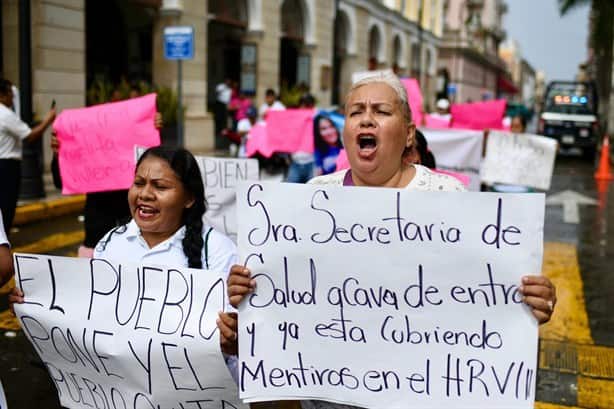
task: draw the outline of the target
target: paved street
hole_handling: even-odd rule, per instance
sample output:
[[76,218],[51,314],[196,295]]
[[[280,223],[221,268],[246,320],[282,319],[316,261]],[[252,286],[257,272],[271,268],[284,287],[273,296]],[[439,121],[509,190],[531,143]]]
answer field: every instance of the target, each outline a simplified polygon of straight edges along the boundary
[[[614,316],[611,312],[614,298],[614,275],[610,262],[614,252],[614,187],[609,186],[609,191],[598,192],[593,176],[593,164],[570,152],[558,157],[552,188],[549,195],[568,189],[600,201],[597,205],[581,205],[579,209],[580,224],[563,223],[564,212],[562,206],[547,206],[546,212],[544,274],[550,277],[558,289],[558,302],[553,321],[539,329],[541,339],[538,384],[538,408],[576,407],[581,408],[614,408]],[[13,409],[44,408],[59,408],[53,387],[24,336],[6,309],[6,297],[0,297],[0,350],[6,351],[1,355],[0,376],[6,390],[9,407]],[[15,250],[69,256],[74,256],[83,236],[79,214],[70,214],[20,227],[13,237]],[[23,385],[29,385],[26,392]]]

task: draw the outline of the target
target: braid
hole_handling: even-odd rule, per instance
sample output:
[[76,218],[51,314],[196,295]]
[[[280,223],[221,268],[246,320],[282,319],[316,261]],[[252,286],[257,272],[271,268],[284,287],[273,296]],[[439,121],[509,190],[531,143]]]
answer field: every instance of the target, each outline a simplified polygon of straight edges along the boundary
[[185,224],[186,228],[185,235],[182,241],[183,249],[184,253],[188,259],[188,267],[192,268],[203,269],[202,255],[203,245],[203,225],[202,216],[198,216],[195,211],[186,211]]
[[97,245],[95,249],[99,252],[101,252],[105,251],[106,247],[110,241],[114,233],[115,234],[122,234],[126,232],[127,228],[127,224],[123,224],[118,226],[113,229],[106,235],[106,239],[101,240]]

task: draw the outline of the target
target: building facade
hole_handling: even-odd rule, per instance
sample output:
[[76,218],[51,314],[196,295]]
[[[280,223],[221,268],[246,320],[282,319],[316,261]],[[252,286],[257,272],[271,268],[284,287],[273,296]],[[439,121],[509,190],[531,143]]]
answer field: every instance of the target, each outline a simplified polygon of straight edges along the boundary
[[[79,0],[30,0],[33,110],[42,114],[54,99],[59,109],[84,107],[96,97],[100,100],[111,95],[110,84],[149,83],[175,90],[177,86],[177,62],[164,60],[163,29],[172,25],[188,25],[194,27],[195,39],[194,59],[183,62],[183,104],[185,108],[185,146],[197,152],[211,150],[224,144],[214,133],[212,108],[215,102],[215,86],[227,78],[237,82],[241,90],[252,96],[255,106],[262,103],[266,89],[270,88],[290,95],[294,92],[309,90],[321,106],[340,104],[351,83],[352,73],[377,68],[393,68],[399,75],[420,77],[426,104],[430,106],[435,97],[437,61],[443,28],[444,0],[111,0],[103,2]],[[18,18],[19,0],[3,0],[2,5],[2,75],[16,84],[20,84]],[[44,143],[49,158],[48,143]]]
[[502,18],[507,10],[507,4],[502,0],[446,0],[444,7],[444,25],[443,38],[439,56],[439,70],[448,82],[448,86],[443,95],[455,102],[465,102],[496,98],[498,94],[502,76],[505,72],[505,64],[499,57],[498,53],[499,45],[505,37],[505,33],[502,27]]

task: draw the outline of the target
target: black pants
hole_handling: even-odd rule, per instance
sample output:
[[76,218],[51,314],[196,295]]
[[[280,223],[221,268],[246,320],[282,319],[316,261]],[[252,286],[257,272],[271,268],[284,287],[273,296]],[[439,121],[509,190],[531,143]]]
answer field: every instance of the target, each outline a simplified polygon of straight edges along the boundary
[[2,212],[3,223],[5,230],[8,236],[14,218],[19,192],[21,176],[21,161],[16,159],[0,159],[0,208]]

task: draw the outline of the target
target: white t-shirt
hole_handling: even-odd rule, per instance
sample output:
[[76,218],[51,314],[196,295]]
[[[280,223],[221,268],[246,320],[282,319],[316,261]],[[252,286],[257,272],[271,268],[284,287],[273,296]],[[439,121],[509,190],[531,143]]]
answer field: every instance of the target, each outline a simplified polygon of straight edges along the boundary
[[15,112],[0,102],[0,159],[22,159],[22,141],[32,132],[29,126],[19,118]]
[[[133,219],[124,228],[114,229],[107,233],[99,242],[94,250],[94,257],[120,261],[129,261],[141,264],[153,264],[169,266],[188,267],[188,260],[183,251],[182,241],[185,235],[185,226],[181,227],[173,236],[150,249],[141,235],[140,230]],[[234,243],[227,237],[216,230],[211,230],[207,241],[206,236],[211,227],[203,225],[203,241],[207,244],[203,248],[201,259],[204,268],[219,273],[227,280],[232,264],[237,264],[237,249]],[[225,356],[227,366],[234,380],[238,383],[238,358],[234,356]],[[227,310],[236,311],[232,306],[227,305]]]
[[0,245],[9,245],[9,244],[6,232],[5,232],[3,224],[2,213],[0,209]]
[[[454,177],[444,174],[434,172],[425,166],[414,164],[416,172],[413,178],[404,189],[419,191],[456,191],[465,192],[466,189],[462,183]],[[309,181],[310,184],[331,185],[343,185],[343,183],[347,170],[343,170],[327,175],[319,176]]]
[[232,90],[229,86],[224,83],[221,83],[216,86],[216,90],[217,100],[218,101],[224,104],[228,104],[229,103],[231,98]]
[[259,118],[261,120],[265,120],[265,116],[269,109],[270,110],[284,110],[287,108],[280,101],[276,100],[270,107],[266,102],[261,105],[258,112]]

